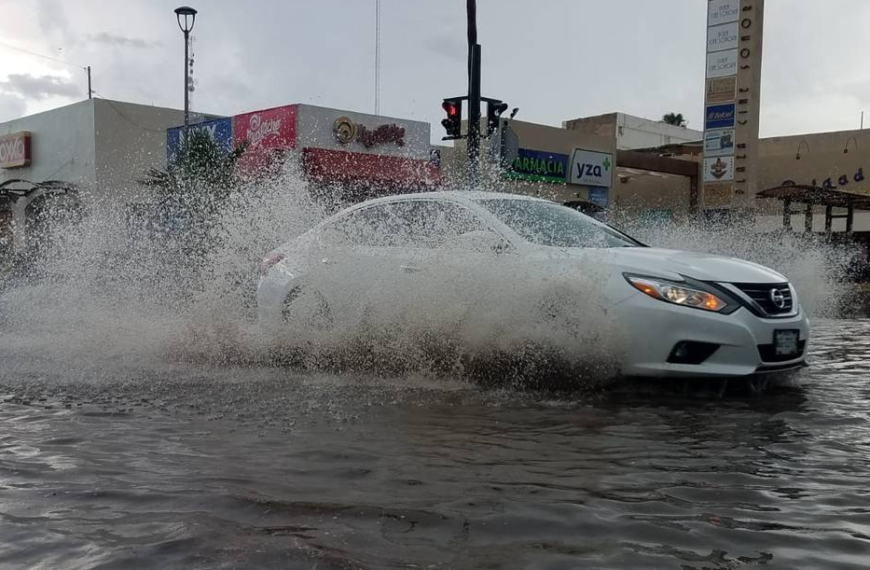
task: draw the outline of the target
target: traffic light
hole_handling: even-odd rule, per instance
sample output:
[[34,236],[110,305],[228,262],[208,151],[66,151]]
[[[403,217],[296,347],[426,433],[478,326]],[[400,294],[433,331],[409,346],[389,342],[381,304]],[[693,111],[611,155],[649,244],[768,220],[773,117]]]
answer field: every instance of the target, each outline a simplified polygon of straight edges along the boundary
[[447,134],[447,138],[461,138],[462,100],[459,98],[451,98],[443,100],[442,107],[446,113],[446,118],[442,120],[442,125],[445,129]]
[[487,136],[489,136],[496,131],[499,125],[500,116],[507,110],[508,104],[498,100],[487,100]]

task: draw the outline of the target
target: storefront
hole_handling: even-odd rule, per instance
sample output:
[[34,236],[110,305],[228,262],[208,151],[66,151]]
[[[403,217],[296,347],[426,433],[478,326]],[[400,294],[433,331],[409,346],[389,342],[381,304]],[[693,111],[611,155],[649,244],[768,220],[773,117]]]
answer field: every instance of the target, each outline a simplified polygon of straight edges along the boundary
[[[380,195],[431,190],[441,185],[441,167],[431,151],[429,123],[391,118],[303,104],[296,104],[251,112],[190,127],[206,132],[226,150],[246,145],[237,165],[243,175],[254,177],[271,176],[291,161],[310,184],[312,192],[331,202],[342,204]],[[181,140],[180,127],[167,130],[167,157],[171,160]]]

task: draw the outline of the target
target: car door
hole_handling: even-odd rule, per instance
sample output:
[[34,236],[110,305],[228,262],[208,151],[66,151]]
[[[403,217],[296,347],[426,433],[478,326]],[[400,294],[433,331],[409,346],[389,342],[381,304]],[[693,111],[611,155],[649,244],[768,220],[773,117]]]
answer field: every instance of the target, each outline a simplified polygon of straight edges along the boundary
[[398,234],[390,203],[380,203],[353,210],[332,220],[317,231],[311,251],[309,283],[325,297],[337,321],[357,318],[374,291],[379,291],[396,287],[400,272],[397,253],[399,249]]

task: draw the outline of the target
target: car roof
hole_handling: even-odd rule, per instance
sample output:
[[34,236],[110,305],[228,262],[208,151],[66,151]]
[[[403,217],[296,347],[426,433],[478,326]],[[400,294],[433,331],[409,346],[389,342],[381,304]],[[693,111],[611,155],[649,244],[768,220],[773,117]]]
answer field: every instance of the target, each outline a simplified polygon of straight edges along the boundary
[[359,204],[360,206],[364,205],[397,201],[411,199],[430,198],[472,200],[497,199],[505,199],[531,201],[549,201],[541,198],[511,193],[480,191],[470,191],[453,190],[449,191],[441,191],[401,194],[378,198],[366,201]]

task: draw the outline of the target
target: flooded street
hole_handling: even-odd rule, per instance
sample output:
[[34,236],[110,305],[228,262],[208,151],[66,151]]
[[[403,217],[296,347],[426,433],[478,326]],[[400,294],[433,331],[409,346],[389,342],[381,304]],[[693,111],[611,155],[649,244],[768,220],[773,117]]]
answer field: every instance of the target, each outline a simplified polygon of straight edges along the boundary
[[755,398],[685,398],[604,390],[551,394],[483,389],[450,379],[333,377],[277,367],[222,368],[171,362],[146,366],[123,360],[87,364],[37,357],[21,348],[2,348],[0,374],[0,568],[716,568],[866,568],[870,548],[870,320],[815,322],[811,367],[801,378],[800,388],[783,389]]

